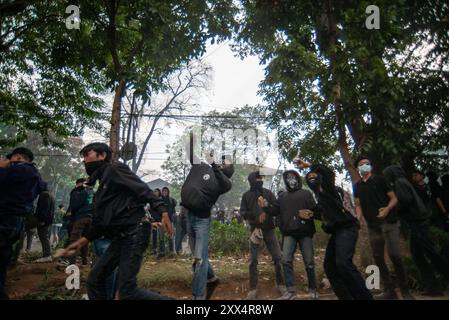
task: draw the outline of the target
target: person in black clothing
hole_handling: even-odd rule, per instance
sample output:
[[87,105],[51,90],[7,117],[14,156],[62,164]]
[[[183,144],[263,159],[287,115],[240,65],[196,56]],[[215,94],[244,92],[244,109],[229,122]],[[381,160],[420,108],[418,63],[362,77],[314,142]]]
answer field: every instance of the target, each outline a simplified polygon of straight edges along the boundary
[[34,155],[29,149],[21,147],[13,150],[13,152],[7,155],[7,160],[0,160],[0,265],[0,300],[8,299],[5,287],[7,271],[13,250],[13,244],[18,241],[23,230],[24,226],[24,220],[26,216],[32,214],[34,200],[41,193],[42,181],[41,176],[33,163]]
[[358,168],[361,178],[354,186],[354,194],[357,216],[360,220],[363,216],[367,223],[369,238],[374,260],[379,268],[384,287],[383,292],[375,297],[377,299],[386,299],[397,300],[398,296],[395,290],[395,284],[392,279],[384,257],[385,245],[387,246],[388,254],[394,266],[395,273],[398,277],[400,290],[404,299],[413,299],[409,291],[408,283],[400,251],[400,233],[399,224],[396,207],[397,203],[397,198],[389,182],[383,176],[372,174],[372,170],[371,161],[366,157],[361,156],[355,163]]
[[449,209],[445,207],[443,200],[443,190],[442,186],[438,183],[438,175],[432,171],[428,171],[427,175],[429,182],[428,184],[430,189],[431,197],[431,205],[432,215],[431,220],[434,225],[444,230],[446,226],[447,218],[448,220]]
[[425,181],[425,175],[422,171],[416,170],[413,174],[412,176],[413,186],[415,190],[420,197],[425,206],[429,208],[430,211],[431,199],[430,189],[429,187]]
[[38,197],[32,214],[27,215],[25,219],[24,227],[19,240],[16,244],[13,253],[10,263],[10,267],[14,267],[19,259],[26,237],[26,249],[28,253],[31,248],[34,235],[34,229],[37,229],[37,233],[42,247],[42,257],[35,260],[36,263],[44,263],[52,261],[51,250],[49,236],[50,227],[54,219],[55,205],[55,199],[48,189],[48,183],[42,180],[41,187],[41,192]]
[[364,280],[354,264],[353,259],[354,254],[358,237],[359,223],[356,217],[344,208],[342,195],[337,190],[335,186],[335,173],[326,166],[319,164],[312,165],[304,160],[296,159],[294,161],[298,168],[311,168],[306,177],[306,181],[309,187],[315,194],[317,205],[313,210],[315,218],[322,220],[322,227],[325,232],[331,234],[326,250],[324,262],[324,269],[326,274],[337,297],[342,300],[373,300],[372,296],[370,292],[367,288]]
[[[442,185],[441,192],[443,205],[446,210],[449,210],[449,174],[446,174],[441,177]],[[447,214],[445,218],[445,225],[444,229],[448,232],[449,232],[449,212],[446,211]]]
[[88,277],[87,284],[87,291],[90,300],[105,300],[109,298],[106,286],[107,280],[118,266],[119,271],[117,288],[120,300],[140,300],[169,299],[157,293],[137,288],[137,275],[139,271],[144,253],[148,245],[152,225],[145,213],[144,207],[147,202],[160,213],[162,225],[170,235],[172,231],[167,210],[162,200],[156,198],[151,189],[124,164],[119,162],[112,162],[112,153],[108,145],[101,143],[93,143],[84,147],[80,153],[83,157],[86,171],[89,176],[88,185],[94,186],[98,180],[99,185],[94,197],[94,216],[92,225],[87,235],[67,247],[61,255],[66,256],[73,255],[90,242],[103,236],[112,241],[106,251],[94,265]]
[[302,182],[301,178],[297,172],[292,170],[284,171],[283,177],[287,191],[282,193],[275,202],[267,202],[268,207],[265,208],[268,214],[279,217],[280,227],[283,236],[282,259],[283,266],[287,291],[280,299],[285,300],[295,299],[297,290],[295,286],[293,264],[296,247],[299,245],[303,258],[308,280],[308,285],[309,295],[311,299],[318,299],[315,270],[313,240],[313,235],[316,233],[312,210],[317,206],[311,192],[307,190],[302,189]]
[[[165,241],[163,237],[161,237],[161,233],[162,231],[156,228],[153,228],[151,234],[151,254],[158,257],[158,258],[162,258],[165,254]],[[152,217],[157,221],[159,221],[161,217],[157,210],[150,207],[149,210]],[[159,199],[162,199],[162,194],[161,189],[157,188],[153,190],[154,195]],[[158,252],[158,245],[159,247],[159,255]]]
[[394,185],[394,189],[399,201],[399,216],[402,222],[408,226],[410,230],[410,251],[423,279],[428,287],[425,294],[434,296],[439,295],[443,295],[438,286],[438,282],[435,276],[435,269],[438,271],[449,281],[449,262],[437,252],[433,243],[429,236],[429,223],[430,213],[410,183],[405,177],[405,174],[401,166],[393,165],[388,167],[383,171],[383,175]]
[[[168,211],[171,223],[173,224],[176,213],[176,207],[177,203],[175,199],[171,197],[170,196],[170,191],[168,187],[164,187],[163,189],[162,187],[162,199]],[[168,252],[172,254],[174,251],[174,242],[172,237],[169,237],[167,243],[168,241]],[[161,233],[161,238],[165,239],[166,236],[162,229],[160,229]],[[164,244],[164,254],[165,252],[165,242]]]
[[264,241],[274,263],[276,279],[276,286],[282,294],[285,293],[284,279],[282,273],[282,254],[279,242],[276,236],[274,222],[272,216],[267,214],[258,204],[258,198],[262,197],[271,203],[275,203],[276,199],[274,195],[269,189],[263,188],[263,178],[258,171],[249,174],[248,179],[250,186],[250,190],[244,193],[241,200],[240,211],[241,215],[249,223],[251,235],[249,243],[250,247],[249,282],[249,291],[247,299],[252,300],[256,299],[257,294],[258,270],[257,272],[258,256],[262,240]]
[[42,187],[42,191],[39,196],[34,216],[34,223],[33,227],[37,227],[38,236],[42,246],[42,251],[43,257],[36,260],[35,262],[41,263],[42,262],[48,262],[52,261],[50,242],[49,236],[50,234],[50,228],[53,222],[55,211],[55,199],[48,189],[48,186],[46,182],[43,182]]
[[187,226],[194,259],[193,268],[192,292],[194,300],[209,300],[219,283],[219,279],[215,274],[208,259],[208,250],[209,236],[211,221],[211,210],[219,196],[227,192],[233,187],[230,179],[233,175],[234,169],[231,158],[226,156],[222,157],[221,162],[216,163],[212,152],[206,153],[207,162],[203,162],[193,154],[193,135],[192,133],[188,150],[190,150],[189,159],[192,167],[181,189],[181,205],[185,207],[188,211],[187,216]]
[[[87,180],[85,178],[81,178],[76,181],[76,188],[71,192],[70,199],[69,209],[71,213],[71,220],[72,224],[71,231],[69,238],[70,243],[73,243],[80,239],[87,234],[92,223],[93,211],[93,193],[92,187],[88,186],[85,184]],[[81,249],[82,266],[87,266],[88,262],[88,244]],[[76,255],[74,255],[69,258],[69,264],[76,264]]]

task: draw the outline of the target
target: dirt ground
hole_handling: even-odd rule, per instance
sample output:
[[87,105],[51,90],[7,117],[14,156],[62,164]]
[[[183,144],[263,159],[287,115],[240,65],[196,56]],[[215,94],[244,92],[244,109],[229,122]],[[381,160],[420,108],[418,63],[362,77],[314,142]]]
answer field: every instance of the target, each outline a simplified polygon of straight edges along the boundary
[[[58,270],[55,262],[51,263],[32,263],[37,254],[22,256],[23,263],[8,272],[8,290],[11,299],[65,300],[82,299],[85,293],[85,281],[90,268],[80,268],[81,280],[81,286],[79,291],[70,291],[65,288],[65,282],[68,275],[62,270]],[[168,296],[183,300],[191,299],[191,260],[189,256],[158,259],[151,257],[146,257],[138,277],[140,286],[156,291]],[[212,257],[211,262],[221,281],[214,294],[213,299],[220,300],[237,300],[244,299],[248,292],[248,256],[242,257]],[[274,285],[274,271],[272,263],[268,257],[262,255],[259,260],[259,272],[258,299],[269,300],[278,298],[280,294]],[[298,299],[309,299],[306,292],[307,282],[301,257],[298,252],[295,259],[295,266],[296,282],[299,290]],[[331,289],[327,289],[323,284],[324,274],[322,268],[322,253],[316,257],[317,270],[316,270],[320,296],[320,300],[335,300],[336,298]],[[432,298],[415,295],[418,300],[430,299],[449,300],[449,293],[442,297]]]

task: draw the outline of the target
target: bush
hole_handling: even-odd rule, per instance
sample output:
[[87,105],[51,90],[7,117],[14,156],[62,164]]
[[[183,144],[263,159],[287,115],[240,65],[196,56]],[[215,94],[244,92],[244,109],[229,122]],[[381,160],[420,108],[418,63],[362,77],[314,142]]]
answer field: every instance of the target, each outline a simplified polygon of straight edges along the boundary
[[[403,257],[404,265],[409,279],[409,283],[410,287],[414,290],[422,290],[426,289],[426,284],[422,278],[420,273],[415,263],[411,257]],[[437,251],[442,255],[448,258],[449,249],[449,234],[446,232],[434,226],[430,227],[430,236],[434,244]],[[448,282],[442,277],[438,278],[438,273],[435,268],[436,275],[441,288],[447,288]]]
[[246,226],[234,220],[229,224],[223,224],[218,221],[214,220],[211,225],[210,238],[210,245],[209,249],[211,253],[219,256],[228,255],[242,255],[248,253],[249,249],[248,240],[249,242],[249,232]]

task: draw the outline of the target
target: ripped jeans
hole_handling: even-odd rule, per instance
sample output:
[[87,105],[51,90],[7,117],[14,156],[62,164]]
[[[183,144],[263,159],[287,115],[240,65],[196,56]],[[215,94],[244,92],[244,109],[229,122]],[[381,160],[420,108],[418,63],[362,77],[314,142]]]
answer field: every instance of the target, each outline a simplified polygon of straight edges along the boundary
[[211,218],[201,218],[196,216],[192,213],[188,211],[187,218],[187,229],[189,236],[189,241],[191,241],[191,245],[194,261],[192,268],[193,272],[192,290],[193,299],[204,300],[206,296],[206,288],[208,280],[214,280],[216,277],[208,259],[208,251],[209,235],[211,222]]

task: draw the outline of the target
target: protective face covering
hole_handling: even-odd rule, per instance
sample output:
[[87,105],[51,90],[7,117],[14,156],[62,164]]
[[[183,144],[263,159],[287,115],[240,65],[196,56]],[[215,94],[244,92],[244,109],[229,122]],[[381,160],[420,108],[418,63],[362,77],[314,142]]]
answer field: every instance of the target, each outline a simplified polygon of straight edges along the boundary
[[307,183],[310,189],[312,189],[314,191],[320,190],[319,189],[322,182],[322,178],[319,176],[316,177],[313,177],[307,178]]
[[370,173],[372,170],[372,168],[370,164],[363,164],[358,167],[358,169],[361,175],[365,175]]
[[263,186],[263,181],[261,180],[256,180],[255,185],[256,188],[261,189]]
[[290,176],[286,178],[286,180],[287,184],[290,189],[294,189],[297,188],[298,184],[298,180],[294,177],[292,176]]
[[85,163],[85,167],[86,173],[90,176],[106,162],[103,160],[98,160],[100,161],[96,161]]

